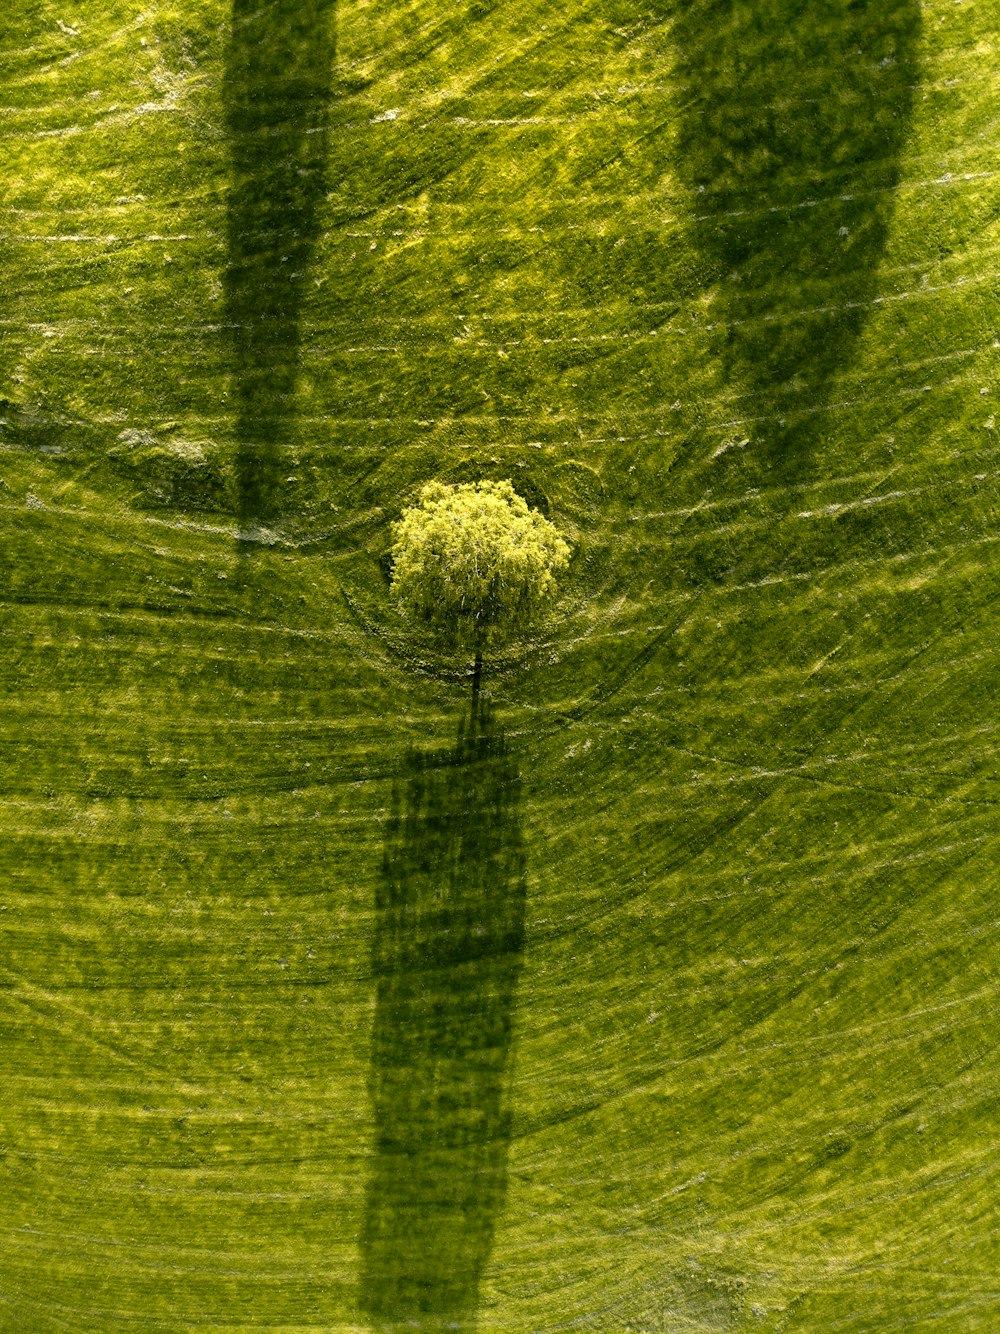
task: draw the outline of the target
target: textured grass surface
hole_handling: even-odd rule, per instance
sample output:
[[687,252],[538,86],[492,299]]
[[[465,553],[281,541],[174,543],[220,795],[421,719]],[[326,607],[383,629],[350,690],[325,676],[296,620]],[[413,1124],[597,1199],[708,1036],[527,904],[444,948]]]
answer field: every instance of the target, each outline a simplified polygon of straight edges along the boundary
[[[0,1330],[47,1331],[436,1329],[449,1318],[486,1331],[993,1330],[997,1325],[996,1008],[997,343],[996,4],[640,4],[380,5],[58,4],[15,0],[0,31],[3,148],[0,802],[3,808]],[[544,635],[491,665],[497,729],[479,757],[454,742],[467,693],[393,622],[382,571],[389,522],[423,479],[510,476],[575,542],[565,595]],[[481,816],[463,842],[461,805]]]

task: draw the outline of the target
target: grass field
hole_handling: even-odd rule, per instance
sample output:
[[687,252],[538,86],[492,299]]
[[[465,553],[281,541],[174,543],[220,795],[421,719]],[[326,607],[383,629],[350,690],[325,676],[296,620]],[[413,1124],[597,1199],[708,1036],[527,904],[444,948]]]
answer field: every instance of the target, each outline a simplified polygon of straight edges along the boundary
[[[0,802],[4,830],[0,892],[0,1331],[209,1331],[554,1331],[981,1332],[1000,1328],[997,1013],[998,352],[998,0],[568,0],[372,3],[367,0],[11,0],[0,22],[4,186],[0,224]],[[404,632],[387,597],[388,526],[423,480],[509,477],[574,543],[561,599],[540,634],[487,662],[488,711],[469,718],[468,681]]]

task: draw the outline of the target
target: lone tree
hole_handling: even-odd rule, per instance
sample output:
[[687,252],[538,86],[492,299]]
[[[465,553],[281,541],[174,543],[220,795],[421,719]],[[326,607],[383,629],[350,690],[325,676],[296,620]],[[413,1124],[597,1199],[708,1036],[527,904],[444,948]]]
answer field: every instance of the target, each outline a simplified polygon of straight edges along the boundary
[[404,616],[431,629],[447,649],[474,652],[473,697],[478,694],[483,652],[488,643],[522,630],[550,601],[556,590],[556,576],[568,563],[570,548],[553,524],[527,504],[507,480],[457,484],[429,483],[422,488],[418,503],[406,509],[392,528],[392,592]]

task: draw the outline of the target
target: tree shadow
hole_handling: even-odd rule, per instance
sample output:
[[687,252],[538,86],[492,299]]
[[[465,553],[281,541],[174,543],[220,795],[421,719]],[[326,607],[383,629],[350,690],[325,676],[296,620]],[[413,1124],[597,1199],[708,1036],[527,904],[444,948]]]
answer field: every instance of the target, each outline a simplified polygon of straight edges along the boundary
[[694,193],[693,237],[699,261],[698,281],[714,288],[711,316],[714,346],[730,382],[750,397],[745,416],[755,419],[755,447],[772,467],[795,467],[816,430],[835,374],[848,363],[876,292],[877,270],[885,244],[919,70],[915,56],[920,28],[920,0],[704,0],[683,5],[675,25],[681,98],[677,166],[681,179]]
[[224,78],[225,112],[231,147],[233,177],[228,202],[228,262],[224,280],[227,325],[231,328],[237,440],[236,478],[238,514],[244,531],[277,516],[284,444],[289,432],[299,364],[303,296],[325,183],[328,136],[327,122],[335,55],[333,0],[233,0],[232,34]]
[[504,1198],[510,1126],[506,1092],[515,993],[524,953],[525,865],[519,810],[521,779],[487,705],[477,704],[460,728],[454,748],[434,754],[409,753],[393,796],[377,902],[373,958],[377,989],[370,1078],[377,1142],[368,1185],[362,1245],[361,1305],[375,1329],[470,1330],[475,1326],[480,1278],[491,1249],[495,1222]]

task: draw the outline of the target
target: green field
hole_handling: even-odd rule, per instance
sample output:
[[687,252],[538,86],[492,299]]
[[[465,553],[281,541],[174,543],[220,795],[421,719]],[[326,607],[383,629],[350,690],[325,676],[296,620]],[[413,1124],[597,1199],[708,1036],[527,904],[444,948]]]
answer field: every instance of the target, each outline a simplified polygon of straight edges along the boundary
[[[992,1332],[1000,1328],[997,763],[1000,266],[999,0],[521,0],[388,4],[366,0],[9,0],[0,22],[0,609],[0,932],[0,1330],[3,1334],[478,1330],[480,1334]],[[560,598],[540,632],[487,661],[488,710],[470,719],[467,676],[405,630],[387,593],[389,526],[423,481],[509,477],[574,543]]]

